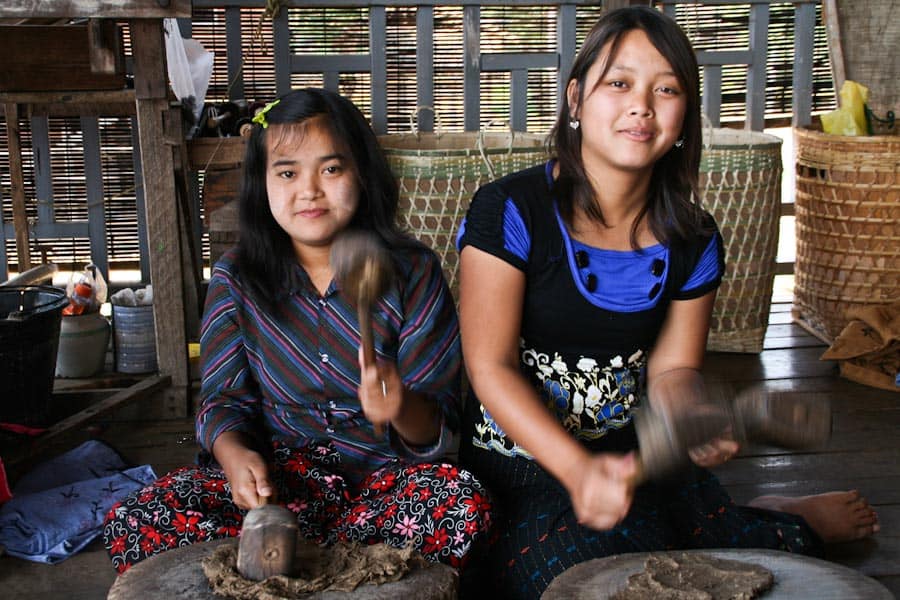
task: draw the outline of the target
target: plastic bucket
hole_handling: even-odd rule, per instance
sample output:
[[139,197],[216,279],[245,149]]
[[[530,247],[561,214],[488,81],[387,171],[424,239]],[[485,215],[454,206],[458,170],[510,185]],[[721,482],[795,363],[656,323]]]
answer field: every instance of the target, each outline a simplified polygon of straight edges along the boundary
[[113,322],[116,372],[135,374],[154,372],[158,370],[155,328],[153,309],[152,305],[136,306],[126,306],[113,304]]
[[56,369],[56,376],[66,378],[91,377],[103,369],[110,335],[109,321],[98,312],[79,315],[63,315],[61,323]]
[[0,288],[0,379],[3,383],[4,392],[0,403],[0,422],[39,426],[47,425],[50,418],[52,393],[59,338],[62,309],[69,303],[64,290],[48,286],[11,286]]

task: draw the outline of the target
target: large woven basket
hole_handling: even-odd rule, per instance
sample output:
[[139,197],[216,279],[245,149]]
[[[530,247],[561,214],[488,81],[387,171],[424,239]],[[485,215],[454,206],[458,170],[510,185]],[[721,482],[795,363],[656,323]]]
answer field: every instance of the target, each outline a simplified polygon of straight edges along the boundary
[[483,132],[459,133],[416,133],[383,135],[379,139],[400,186],[400,203],[398,215],[402,226],[436,252],[441,260],[447,280],[454,297],[458,301],[458,255],[455,245],[455,237],[460,223],[465,214],[471,199],[478,187],[496,178],[538,164],[547,159],[544,144],[544,136],[511,131],[503,133]]
[[708,343],[709,350],[731,352],[758,352],[762,351],[768,320],[775,272],[779,225],[782,165],[781,158],[781,139],[764,133],[730,129],[706,129],[704,133],[704,146],[701,158],[700,183],[703,205],[715,218],[722,234],[727,268],[714,306]]
[[806,128],[794,128],[797,162],[795,210],[797,246],[793,316],[798,323],[827,343],[831,343],[848,323],[845,311],[852,306],[889,303],[900,298],[900,136],[871,136],[853,137],[830,135]]

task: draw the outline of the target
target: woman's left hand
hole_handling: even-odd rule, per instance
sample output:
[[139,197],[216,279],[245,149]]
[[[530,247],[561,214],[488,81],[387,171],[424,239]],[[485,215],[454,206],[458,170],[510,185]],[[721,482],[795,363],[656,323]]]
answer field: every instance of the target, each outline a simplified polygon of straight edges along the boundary
[[359,357],[361,372],[361,383],[358,389],[358,393],[364,414],[375,426],[384,425],[395,419],[400,413],[403,406],[403,384],[396,367],[393,363],[385,361],[374,364],[365,364],[361,349]]
[[690,458],[696,465],[706,468],[711,468],[722,464],[728,461],[739,451],[740,447],[739,443],[728,437],[717,437],[702,445],[689,449],[688,453]]

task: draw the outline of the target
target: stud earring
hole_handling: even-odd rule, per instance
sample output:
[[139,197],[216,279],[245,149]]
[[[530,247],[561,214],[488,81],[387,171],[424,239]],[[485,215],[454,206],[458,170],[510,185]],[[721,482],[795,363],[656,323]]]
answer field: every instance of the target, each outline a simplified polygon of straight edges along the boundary
[[574,117],[569,120],[569,127],[574,130],[578,130],[580,126],[580,120]]
[[685,139],[682,137],[677,140],[674,145],[677,148],[682,148],[685,142]]

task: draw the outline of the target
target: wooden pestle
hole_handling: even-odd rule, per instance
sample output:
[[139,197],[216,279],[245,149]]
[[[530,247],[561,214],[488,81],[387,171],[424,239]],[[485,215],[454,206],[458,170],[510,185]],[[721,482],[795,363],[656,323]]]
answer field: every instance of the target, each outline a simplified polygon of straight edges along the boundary
[[274,504],[268,504],[267,497],[261,497],[261,505],[248,511],[244,519],[238,545],[237,570],[244,578],[255,581],[261,581],[271,576],[282,575],[291,576],[296,548],[296,539],[298,531],[296,516],[287,508]]
[[[348,230],[341,233],[333,242],[330,253],[331,267],[345,297],[356,306],[360,331],[360,342],[364,360],[367,365],[374,365],[376,360],[372,323],[372,306],[385,292],[389,286],[393,277],[393,268],[390,256],[375,234],[358,230]],[[384,434],[383,423],[373,423],[375,435],[380,437]]]

